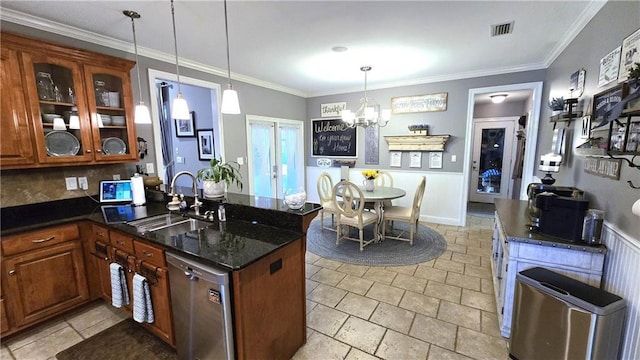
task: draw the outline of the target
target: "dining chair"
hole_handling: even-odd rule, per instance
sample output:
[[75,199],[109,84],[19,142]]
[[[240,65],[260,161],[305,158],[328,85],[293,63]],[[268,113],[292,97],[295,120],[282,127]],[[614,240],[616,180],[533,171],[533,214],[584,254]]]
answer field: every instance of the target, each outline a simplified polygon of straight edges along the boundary
[[[393,187],[393,178],[390,173],[380,170],[378,172],[378,177],[374,180],[375,186],[380,186]],[[365,210],[372,211],[375,207],[373,202],[365,202]],[[383,207],[392,206],[391,200],[383,200]]]
[[[378,216],[374,213],[364,211],[364,202],[358,200],[363,198],[363,192],[358,186],[351,182],[344,180],[333,186],[333,196],[335,205],[339,212],[337,223],[337,231],[336,244],[337,246],[342,238],[354,241],[359,241],[360,247],[361,253],[365,246],[376,240],[374,235],[378,233]],[[359,230],[359,238],[357,239],[342,235],[343,226],[354,227]],[[374,223],[374,229],[373,238],[369,240],[364,241],[364,227]],[[335,200],[339,194],[342,199],[341,203]]]
[[[414,197],[412,207],[396,206],[384,207],[382,226],[382,235],[384,239],[390,239],[406,241],[413,245],[414,236],[417,231],[419,215],[426,184],[426,179],[424,175],[420,178]],[[393,222],[395,221],[409,223],[409,238],[401,236],[407,231],[403,231],[396,236],[386,236],[386,228],[387,222]]]
[[[339,212],[336,206],[334,201],[335,195],[333,195],[333,189],[334,185],[331,176],[326,172],[320,173],[317,183],[317,190],[320,201],[320,205],[322,206],[322,210],[320,210],[321,228],[333,231],[336,230],[333,228],[334,224],[335,216],[339,214]],[[324,227],[324,216],[325,212],[331,215],[331,227]]]

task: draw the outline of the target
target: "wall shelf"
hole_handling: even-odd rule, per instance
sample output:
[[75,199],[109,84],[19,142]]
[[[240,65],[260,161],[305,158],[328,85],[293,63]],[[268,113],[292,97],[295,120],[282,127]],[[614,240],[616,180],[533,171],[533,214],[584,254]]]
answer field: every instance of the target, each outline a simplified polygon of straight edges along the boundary
[[408,135],[406,136],[384,136],[389,146],[389,150],[394,151],[437,151],[444,152],[446,143],[449,139],[451,135]]

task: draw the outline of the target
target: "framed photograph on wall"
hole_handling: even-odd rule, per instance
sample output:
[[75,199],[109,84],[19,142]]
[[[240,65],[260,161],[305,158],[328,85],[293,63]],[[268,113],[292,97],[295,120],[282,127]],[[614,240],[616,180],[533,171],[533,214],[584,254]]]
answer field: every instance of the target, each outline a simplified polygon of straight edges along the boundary
[[402,163],[401,164],[402,158],[402,153],[399,151],[392,151],[388,154],[390,154],[390,167],[401,167]]
[[215,157],[214,138],[213,129],[198,129],[197,132],[198,152],[200,160],[204,161],[213,159]]
[[191,110],[190,115],[190,119],[175,119],[176,133],[176,137],[195,137],[195,112]]
[[442,160],[442,153],[438,152],[430,152],[429,155],[429,168],[435,169],[439,169],[443,167]]

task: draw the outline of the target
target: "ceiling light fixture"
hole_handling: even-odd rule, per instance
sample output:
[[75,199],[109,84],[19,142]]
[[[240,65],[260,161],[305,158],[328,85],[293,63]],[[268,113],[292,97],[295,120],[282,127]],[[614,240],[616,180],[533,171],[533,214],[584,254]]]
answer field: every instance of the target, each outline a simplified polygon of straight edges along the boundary
[[138,19],[141,17],[139,13],[129,10],[124,10],[123,14],[131,19],[134,46],[136,67],[137,76],[139,92],[139,98],[140,100],[138,105],[136,105],[135,110],[134,123],[139,124],[151,124],[151,120],[149,110],[142,100],[141,82],[140,75],[138,60],[137,40],[136,36],[134,19]]
[[508,94],[496,94],[490,96],[492,102],[498,104],[496,103],[501,103],[506,99],[507,95]]
[[341,115],[342,120],[350,127],[360,126],[364,127],[373,126],[385,127],[390,119],[391,112],[390,109],[380,109],[380,105],[374,100],[368,97],[367,96],[367,72],[371,70],[372,66],[363,66],[359,69],[365,73],[364,93],[364,97],[360,100],[361,104],[355,113],[350,110],[342,110]]
[[176,70],[177,79],[178,87],[178,93],[176,97],[173,101],[172,107],[172,118],[179,120],[190,120],[190,115],[188,105],[181,92],[181,87],[179,70],[178,55],[177,37],[176,33],[175,16],[174,2],[175,1],[171,0],[171,9],[173,29],[174,45],[175,50]]
[[224,0],[224,10],[225,24],[226,44],[227,60],[228,74],[228,88],[224,90],[222,99],[221,112],[224,114],[241,114],[240,109],[238,96],[237,92],[233,90],[231,81],[229,41],[228,23],[227,10],[227,2],[228,1]]

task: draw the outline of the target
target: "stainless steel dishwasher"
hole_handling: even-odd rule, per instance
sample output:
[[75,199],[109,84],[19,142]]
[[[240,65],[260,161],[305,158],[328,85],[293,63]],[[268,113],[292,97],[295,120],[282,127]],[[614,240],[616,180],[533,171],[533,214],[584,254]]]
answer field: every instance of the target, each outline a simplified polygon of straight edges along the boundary
[[177,355],[179,360],[201,360],[234,359],[234,346],[232,326],[229,281],[228,273],[174,254],[167,253],[166,258],[169,270],[173,316]]

